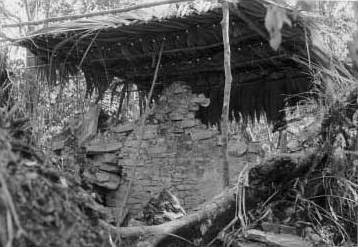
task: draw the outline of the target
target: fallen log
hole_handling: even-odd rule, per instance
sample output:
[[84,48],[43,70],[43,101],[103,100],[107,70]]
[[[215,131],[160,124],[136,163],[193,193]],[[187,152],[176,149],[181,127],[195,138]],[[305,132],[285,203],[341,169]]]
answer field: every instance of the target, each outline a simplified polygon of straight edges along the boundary
[[[201,239],[201,243],[209,243],[235,216],[237,186],[225,190],[220,194],[208,202],[199,207],[191,213],[177,220],[159,225],[147,226],[121,227],[110,227],[110,231],[112,235],[121,237],[124,240],[138,240],[135,245],[140,246],[152,247],[159,246],[173,246],[173,241],[178,242],[177,238],[183,238],[187,240]],[[259,201],[265,201],[268,197],[267,191],[269,191],[272,183],[278,183],[284,186],[285,182],[291,180],[296,177],[302,177],[310,170],[309,168],[317,155],[311,154],[302,154],[298,155],[287,154],[283,155],[277,155],[267,159],[257,166],[250,170],[249,174],[250,180],[250,185],[247,191],[246,198],[247,205],[254,205]],[[177,244],[174,246],[181,246]]]
[[182,218],[166,223],[160,225],[146,226],[123,227],[117,228],[112,226],[110,230],[111,234],[119,236],[123,239],[132,239],[132,240],[145,238],[145,240],[138,242],[137,246],[143,246],[152,247],[160,245],[165,247],[167,243],[174,241],[173,235],[176,235],[186,239],[190,239],[203,238],[204,240],[210,241],[209,236],[215,237],[215,234],[223,227],[234,217],[236,196],[235,195],[235,188],[225,190],[220,194],[190,214]]

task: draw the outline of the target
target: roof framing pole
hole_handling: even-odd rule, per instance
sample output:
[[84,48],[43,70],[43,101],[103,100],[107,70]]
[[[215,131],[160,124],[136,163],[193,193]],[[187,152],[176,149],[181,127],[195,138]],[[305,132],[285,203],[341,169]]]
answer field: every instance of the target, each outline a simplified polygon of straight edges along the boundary
[[224,61],[225,79],[224,96],[221,120],[222,148],[224,158],[222,167],[223,173],[223,186],[228,187],[230,182],[229,175],[228,146],[228,137],[229,115],[229,111],[230,107],[229,106],[230,100],[232,79],[231,68],[231,56],[229,36],[229,18],[230,12],[229,7],[229,3],[224,0],[222,4],[223,18],[221,22],[223,38],[224,50]]
[[67,20],[72,20],[76,19],[92,17],[97,16],[127,12],[139,9],[153,7],[162,5],[166,4],[170,4],[184,2],[191,2],[195,0],[162,0],[160,1],[148,3],[140,4],[126,8],[115,9],[97,12],[94,12],[85,14],[69,15],[57,17],[51,17],[46,19],[35,21],[22,22],[18,23],[10,24],[3,25],[2,28],[12,28],[16,27],[29,26],[45,24],[52,22],[55,22]]

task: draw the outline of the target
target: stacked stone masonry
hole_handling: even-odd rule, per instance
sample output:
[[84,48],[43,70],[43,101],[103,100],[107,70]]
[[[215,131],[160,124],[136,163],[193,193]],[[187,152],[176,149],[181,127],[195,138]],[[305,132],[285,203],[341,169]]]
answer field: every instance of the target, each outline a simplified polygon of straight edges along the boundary
[[[210,100],[202,95],[193,94],[189,87],[182,83],[178,82],[165,89],[158,102],[149,115],[146,122],[139,157],[138,150],[140,135],[140,125],[136,123],[129,123],[113,127],[104,134],[98,134],[85,143],[87,154],[91,155],[93,164],[90,169],[85,169],[85,177],[98,185],[111,190],[107,195],[106,201],[108,206],[116,207],[124,200],[132,169],[136,171],[133,179],[127,207],[131,213],[136,213],[148,202],[150,198],[159,193],[164,188],[168,189],[179,198],[181,205],[187,210],[192,209],[221,192],[222,188],[222,155],[219,132],[216,128],[209,128],[199,120],[195,118],[195,113],[200,107],[205,107],[210,104]],[[233,180],[237,178],[238,174],[246,162],[232,150],[230,157],[230,174]]]

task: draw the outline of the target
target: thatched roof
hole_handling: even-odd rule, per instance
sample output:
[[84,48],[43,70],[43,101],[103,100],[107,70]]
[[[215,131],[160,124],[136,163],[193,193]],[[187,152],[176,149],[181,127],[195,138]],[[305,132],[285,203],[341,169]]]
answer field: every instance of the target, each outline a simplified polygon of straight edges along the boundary
[[[154,18],[148,21],[137,17],[109,16],[104,19],[79,20],[43,29],[19,41],[19,45],[26,47],[39,58],[39,64],[51,64],[50,72],[56,68],[61,78],[65,77],[81,68],[85,75],[89,92],[95,89],[102,93],[108,88],[113,78],[118,77],[125,83],[135,83],[140,90],[147,90],[150,86],[153,77],[156,60],[163,42],[164,47],[157,85],[158,91],[173,81],[185,81],[192,86],[194,92],[201,92],[210,97],[212,102],[209,108],[208,118],[215,122],[220,115],[224,88],[223,50],[221,26],[222,12],[219,5],[203,13],[191,11],[186,15],[178,17]],[[273,4],[260,0],[242,0],[230,9],[230,38],[232,54],[232,66],[233,80],[231,108],[236,111],[252,117],[265,110],[270,121],[279,117],[279,110],[283,108],[286,101],[289,105],[296,104],[300,97],[292,97],[292,95],[301,95],[311,89],[315,68],[329,68],[333,62],[330,55],[325,53],[323,46],[315,43],[317,27],[310,18],[300,16],[294,21],[292,10],[287,9],[287,13],[293,24],[292,28],[285,25],[282,31],[283,41],[279,50],[275,51],[270,47],[264,23],[266,11],[265,4]],[[51,73],[50,80],[55,80],[55,74]],[[289,94],[289,100],[285,101]]]

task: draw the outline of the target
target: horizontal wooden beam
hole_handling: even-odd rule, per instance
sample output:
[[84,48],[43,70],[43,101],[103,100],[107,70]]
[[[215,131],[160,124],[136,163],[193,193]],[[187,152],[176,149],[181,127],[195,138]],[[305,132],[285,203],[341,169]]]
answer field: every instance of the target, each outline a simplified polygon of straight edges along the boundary
[[[167,71],[163,74],[170,76],[183,75],[193,73],[200,73],[218,71],[224,71],[223,65],[217,65],[211,66],[206,64],[199,66],[191,66],[192,69],[182,66],[180,70],[175,70],[169,66],[163,66],[161,71]],[[267,62],[271,62],[272,59],[290,59],[291,56],[284,54],[281,54],[263,58],[251,59],[231,64],[233,69],[253,64]],[[152,68],[147,70],[139,70],[136,72],[127,72],[125,76],[131,78],[135,78],[133,77],[140,78],[151,77],[153,74]]]

